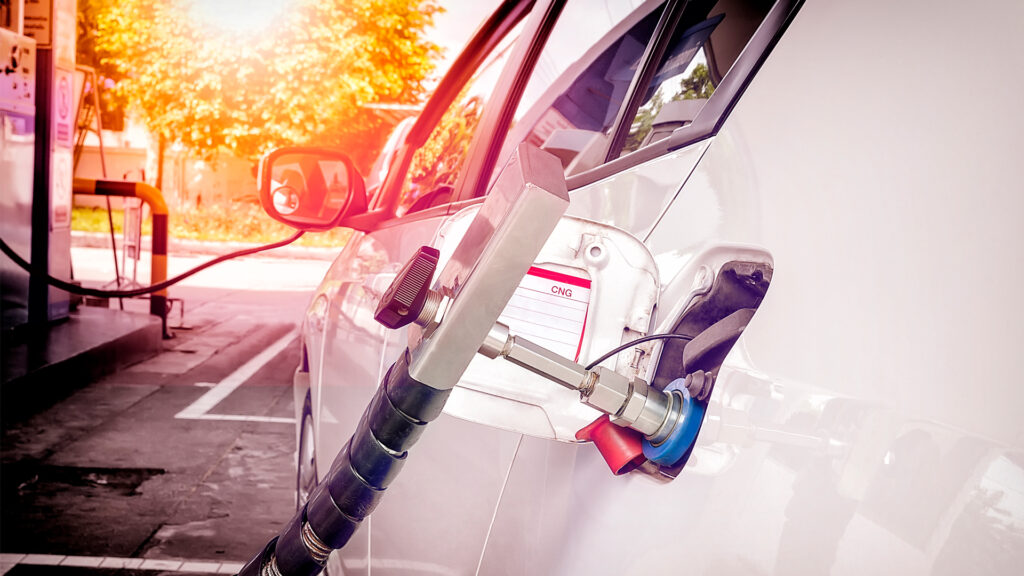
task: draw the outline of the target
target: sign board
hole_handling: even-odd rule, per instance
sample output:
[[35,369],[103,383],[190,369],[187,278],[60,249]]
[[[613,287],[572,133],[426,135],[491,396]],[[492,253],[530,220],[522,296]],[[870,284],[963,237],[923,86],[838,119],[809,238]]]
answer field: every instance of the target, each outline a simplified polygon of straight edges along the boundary
[[55,53],[55,61],[74,67],[77,35],[77,0],[24,0],[24,35],[33,38],[40,49],[52,49]]
[[34,39],[38,48],[50,48],[52,40],[52,0],[24,0],[24,35]]
[[73,148],[74,142],[74,124],[76,114],[74,92],[74,75],[73,71],[56,68],[54,78],[55,79],[51,106],[51,110],[53,126],[54,145],[58,147]]
[[566,358],[577,361],[582,344],[591,292],[591,279],[557,272],[534,266],[530,269],[517,288],[498,320],[509,327],[511,333],[522,336]]

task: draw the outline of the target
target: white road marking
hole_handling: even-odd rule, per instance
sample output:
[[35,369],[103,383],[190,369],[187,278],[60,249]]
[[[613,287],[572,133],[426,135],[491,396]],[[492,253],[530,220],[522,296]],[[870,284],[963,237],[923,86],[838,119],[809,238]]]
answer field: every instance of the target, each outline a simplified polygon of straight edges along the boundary
[[90,567],[94,568],[99,567],[103,559],[102,557],[71,556],[67,556],[60,562],[59,566],[84,567]]
[[147,559],[141,564],[140,569],[149,570],[178,571],[180,567],[185,563],[180,560],[156,559]]
[[281,423],[288,424],[295,424],[296,420],[294,418],[284,417],[255,416],[245,415],[212,414],[204,414],[193,419],[202,420],[237,421],[248,422]]
[[242,365],[214,386],[191,404],[174,416],[178,419],[211,420],[286,423],[294,424],[294,418],[285,418],[239,415],[209,414],[209,411],[226,398],[291,343],[295,337],[295,332],[289,332]]
[[203,559],[155,559],[56,555],[40,554],[5,554],[0,555],[0,575],[19,565],[86,567],[96,567],[108,569],[152,570],[157,571],[189,573],[202,572],[224,574],[236,574],[245,564],[241,562],[214,561]]

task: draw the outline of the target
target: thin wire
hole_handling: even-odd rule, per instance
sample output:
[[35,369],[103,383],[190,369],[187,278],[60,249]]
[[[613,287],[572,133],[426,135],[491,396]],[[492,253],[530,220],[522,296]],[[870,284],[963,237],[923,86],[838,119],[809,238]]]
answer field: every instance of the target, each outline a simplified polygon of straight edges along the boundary
[[[121,286],[121,277],[118,260],[114,224],[112,218],[112,208],[110,196],[105,196],[107,211],[109,230],[115,271],[116,285],[119,289]],[[103,177],[106,178],[105,162],[103,163],[101,154],[101,163],[103,167]],[[123,299],[118,298],[120,310],[124,309]]]
[[667,333],[668,334],[657,334],[645,336],[629,342],[613,349],[585,366],[585,370],[590,370],[609,358],[629,348],[641,343],[653,340],[664,340],[673,339],[689,341],[694,337],[684,335]]
[[287,239],[267,245],[242,250],[223,255],[200,265],[175,277],[153,285],[133,290],[106,291],[81,287],[50,276],[33,271],[31,265],[23,259],[0,238],[0,250],[22,268],[32,274],[38,274],[45,277],[48,283],[60,289],[71,293],[102,298],[129,298],[153,293],[162,290],[218,263],[234,258],[253,254],[287,245],[299,239],[305,232],[300,230]]

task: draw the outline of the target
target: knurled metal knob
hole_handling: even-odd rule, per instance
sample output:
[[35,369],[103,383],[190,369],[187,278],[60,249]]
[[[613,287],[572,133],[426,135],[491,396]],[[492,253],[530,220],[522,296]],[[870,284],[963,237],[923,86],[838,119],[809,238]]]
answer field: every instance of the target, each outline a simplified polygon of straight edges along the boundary
[[395,329],[408,325],[417,319],[428,297],[429,287],[439,259],[439,251],[433,247],[422,246],[405,265],[392,282],[378,304],[374,317],[381,324],[391,329]]

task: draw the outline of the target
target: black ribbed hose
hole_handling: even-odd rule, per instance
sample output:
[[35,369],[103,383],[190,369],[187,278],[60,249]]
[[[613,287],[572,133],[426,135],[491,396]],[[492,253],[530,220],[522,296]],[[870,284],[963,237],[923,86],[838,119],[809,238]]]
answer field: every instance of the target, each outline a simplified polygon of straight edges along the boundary
[[427,424],[439,416],[451,390],[438,390],[415,380],[409,374],[409,352],[407,348],[399,359],[390,369],[366,409],[352,437],[336,457],[325,481],[319,484],[304,507],[299,510],[279,535],[275,538],[239,572],[239,576],[312,576],[321,573],[330,550],[343,548],[362,520],[372,512],[383,496],[385,490],[398,474],[407,456],[408,450],[418,439]]

